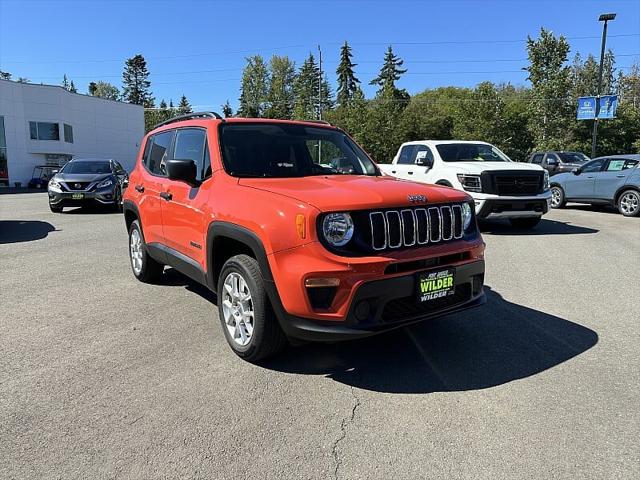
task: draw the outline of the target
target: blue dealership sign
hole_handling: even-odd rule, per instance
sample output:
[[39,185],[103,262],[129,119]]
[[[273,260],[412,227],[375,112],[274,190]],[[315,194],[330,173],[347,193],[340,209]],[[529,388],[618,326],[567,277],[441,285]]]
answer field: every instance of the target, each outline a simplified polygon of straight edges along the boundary
[[[578,98],[577,119],[582,120],[595,119],[596,111],[596,104],[597,98],[592,96],[590,97],[582,97]],[[617,102],[618,100],[616,95],[607,95],[599,97],[600,108],[598,116],[598,119],[607,119],[614,118],[617,106]]]

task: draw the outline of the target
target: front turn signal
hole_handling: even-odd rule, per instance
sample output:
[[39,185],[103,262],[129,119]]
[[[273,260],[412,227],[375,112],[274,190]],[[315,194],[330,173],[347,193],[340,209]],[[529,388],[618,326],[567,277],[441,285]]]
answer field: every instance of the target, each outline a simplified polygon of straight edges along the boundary
[[306,220],[304,215],[302,214],[297,214],[296,219],[296,227],[297,233],[300,239],[306,239]]

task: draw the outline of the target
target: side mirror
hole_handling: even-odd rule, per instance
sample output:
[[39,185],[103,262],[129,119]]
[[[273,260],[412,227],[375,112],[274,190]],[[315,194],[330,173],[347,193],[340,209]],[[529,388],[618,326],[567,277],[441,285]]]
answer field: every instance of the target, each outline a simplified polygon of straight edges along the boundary
[[191,185],[196,185],[197,183],[196,177],[197,173],[197,168],[194,161],[190,159],[172,159],[166,160],[165,164],[168,177],[171,180],[182,181]]
[[57,174],[59,171],[60,170],[52,170],[51,175],[52,173],[52,176]]
[[558,164],[558,160],[553,159],[549,159],[548,161],[547,159],[547,165],[552,166],[557,166]]
[[580,174],[582,171],[583,170],[579,167],[577,167],[573,169],[572,172],[575,175],[580,175]]
[[423,166],[428,168],[432,168],[433,166],[433,160],[426,157],[420,157],[422,158],[417,158],[415,163],[419,166]]

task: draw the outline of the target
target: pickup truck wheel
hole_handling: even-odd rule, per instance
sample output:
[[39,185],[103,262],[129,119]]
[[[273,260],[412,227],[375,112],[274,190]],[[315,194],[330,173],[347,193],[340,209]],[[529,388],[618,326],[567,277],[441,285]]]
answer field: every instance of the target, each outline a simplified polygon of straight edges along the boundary
[[618,200],[618,209],[621,214],[628,217],[631,217],[640,215],[640,193],[635,190],[625,190],[620,196]]
[[134,275],[137,279],[143,282],[148,283],[156,281],[162,274],[164,266],[150,257],[147,251],[146,246],[140,225],[138,220],[134,220],[129,229],[129,251],[131,264]]
[[563,208],[566,204],[566,202],[563,189],[559,186],[555,185],[551,187],[551,208]]
[[258,264],[256,260],[246,255],[237,255],[230,258],[224,265],[218,281],[218,303],[219,317],[226,340],[234,352],[242,358],[250,362],[255,362],[274,355],[282,350],[287,344],[286,338],[271,307],[265,291],[262,275]]
[[538,216],[539,217],[535,217],[513,218],[509,219],[513,227],[520,229],[531,229],[538,225],[542,217]]

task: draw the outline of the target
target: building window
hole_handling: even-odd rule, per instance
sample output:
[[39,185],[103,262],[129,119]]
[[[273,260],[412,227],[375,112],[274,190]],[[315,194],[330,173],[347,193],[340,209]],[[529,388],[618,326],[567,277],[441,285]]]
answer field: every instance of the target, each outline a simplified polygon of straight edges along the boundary
[[73,143],[73,130],[72,126],[65,123],[64,126],[64,141],[68,143]]
[[33,140],[53,140],[58,141],[60,140],[59,131],[59,127],[58,123],[42,122],[29,122],[30,130],[30,138]]

